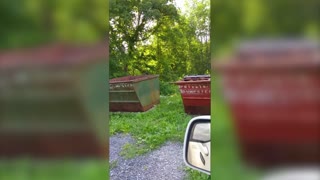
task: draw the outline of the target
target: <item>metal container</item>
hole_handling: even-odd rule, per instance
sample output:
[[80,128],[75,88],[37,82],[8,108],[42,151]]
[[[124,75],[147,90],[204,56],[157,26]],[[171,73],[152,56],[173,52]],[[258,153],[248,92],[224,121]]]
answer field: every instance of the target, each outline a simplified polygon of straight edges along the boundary
[[148,110],[155,105],[160,103],[160,97],[159,80],[158,75],[141,75],[139,76],[127,76],[118,78],[114,78],[109,81],[110,103],[110,111],[115,112],[115,111],[130,112],[143,112]]
[[245,160],[256,165],[269,166],[284,164],[308,164],[313,163],[320,164],[320,71],[319,47],[316,43],[301,41],[260,41],[243,45],[236,55],[229,62],[214,65],[214,71],[221,72],[225,98],[230,106],[236,129],[240,146]]
[[29,49],[12,50],[0,53],[0,156],[11,157],[23,156],[40,157],[81,157],[85,156],[96,157],[107,157],[107,114],[108,102],[107,97],[108,91],[107,84],[102,83],[108,75],[108,69],[106,61],[108,54],[106,43],[92,45],[74,47],[58,44]]
[[174,83],[179,86],[180,91],[184,106],[185,113],[193,115],[210,115],[210,97],[211,93],[210,86],[210,76],[206,75],[196,75],[192,76],[185,76],[184,79],[176,82]]

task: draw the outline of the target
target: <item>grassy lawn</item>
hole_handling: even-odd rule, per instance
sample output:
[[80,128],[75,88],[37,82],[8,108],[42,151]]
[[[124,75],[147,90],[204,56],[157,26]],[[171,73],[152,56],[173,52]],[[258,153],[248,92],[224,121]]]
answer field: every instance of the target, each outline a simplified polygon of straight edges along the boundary
[[[169,96],[161,96],[160,99],[161,102],[157,106],[150,110],[146,112],[130,113],[122,113],[118,112],[110,113],[110,120],[109,124],[110,132],[110,136],[111,136],[117,133],[127,133],[131,135],[136,140],[136,144],[126,144],[121,154],[127,158],[132,158],[139,155],[149,152],[158,148],[162,145],[167,141],[174,141],[183,142],[185,131],[188,123],[192,116],[185,114],[182,101],[180,94],[176,94]],[[188,179],[210,179],[210,176],[190,169],[191,168],[186,168],[185,170],[189,175]]]
[[185,130],[189,121],[192,117],[184,113],[182,101],[180,95],[178,94],[170,96],[161,96],[160,101],[162,102],[152,109],[146,112],[128,113],[119,112],[111,113],[110,118],[109,126],[110,130],[110,136],[111,136],[117,133],[128,133],[137,140],[137,144],[125,146],[125,153],[127,158],[131,158],[134,154],[140,155],[155,149],[159,147],[167,141],[169,140],[183,142]]

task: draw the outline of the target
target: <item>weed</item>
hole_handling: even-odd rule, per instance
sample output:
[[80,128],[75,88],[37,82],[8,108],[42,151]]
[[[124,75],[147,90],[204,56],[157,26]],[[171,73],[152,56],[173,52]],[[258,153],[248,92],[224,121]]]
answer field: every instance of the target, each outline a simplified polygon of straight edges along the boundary
[[187,167],[184,169],[187,173],[189,175],[184,178],[186,180],[210,180],[211,178],[211,176],[204,173],[200,172],[196,170],[194,170],[188,167]]
[[134,144],[126,143],[122,148],[122,152],[121,150],[120,155],[127,159],[133,158],[137,156],[138,155],[143,154],[147,152],[148,152],[148,150],[144,144]]
[[116,167],[117,167],[118,162],[119,161],[115,160],[111,162],[110,163],[109,168],[110,170]]
[[175,85],[171,83],[166,82],[162,82],[161,80],[160,85],[160,94],[166,96],[178,93],[179,91],[178,87]]

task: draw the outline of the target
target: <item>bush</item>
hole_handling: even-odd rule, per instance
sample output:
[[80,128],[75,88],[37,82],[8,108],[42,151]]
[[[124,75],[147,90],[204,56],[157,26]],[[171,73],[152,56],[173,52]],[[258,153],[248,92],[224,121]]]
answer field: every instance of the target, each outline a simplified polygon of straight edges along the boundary
[[171,83],[165,82],[161,82],[160,80],[160,94],[164,96],[171,95],[178,93],[179,93],[179,89],[177,85]]

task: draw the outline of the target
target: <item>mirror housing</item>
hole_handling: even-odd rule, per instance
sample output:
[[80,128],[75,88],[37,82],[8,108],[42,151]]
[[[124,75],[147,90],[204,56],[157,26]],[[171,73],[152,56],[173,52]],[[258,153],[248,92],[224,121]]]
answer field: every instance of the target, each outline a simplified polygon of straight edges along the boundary
[[210,116],[199,116],[190,120],[187,127],[184,140],[183,158],[186,165],[192,168],[207,174],[210,175],[210,161],[211,153],[210,148],[211,143],[210,124],[211,126]]

